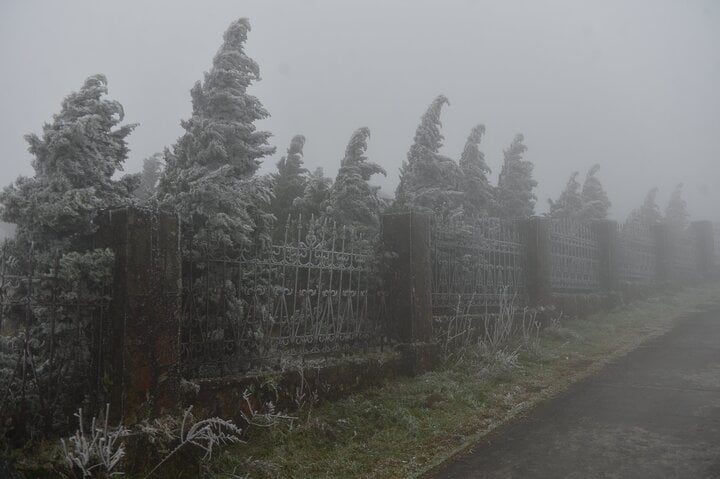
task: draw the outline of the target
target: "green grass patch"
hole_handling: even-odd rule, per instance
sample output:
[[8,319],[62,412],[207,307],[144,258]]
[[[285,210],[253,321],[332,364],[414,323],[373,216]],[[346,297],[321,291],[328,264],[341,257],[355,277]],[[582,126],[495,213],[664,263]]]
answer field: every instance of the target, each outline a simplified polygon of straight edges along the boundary
[[482,436],[542,400],[552,396],[574,382],[601,368],[605,363],[637,347],[640,343],[663,334],[691,310],[720,304],[720,284],[710,284],[637,302],[610,312],[594,314],[586,318],[566,320],[558,327],[544,330],[533,348],[521,351],[513,368],[488,373],[479,355],[471,355],[458,364],[413,377],[394,381],[335,402],[331,402],[297,413],[298,419],[293,425],[250,430],[246,443],[224,450],[212,463],[210,477],[295,478],[386,478],[417,477],[437,464],[477,442]]

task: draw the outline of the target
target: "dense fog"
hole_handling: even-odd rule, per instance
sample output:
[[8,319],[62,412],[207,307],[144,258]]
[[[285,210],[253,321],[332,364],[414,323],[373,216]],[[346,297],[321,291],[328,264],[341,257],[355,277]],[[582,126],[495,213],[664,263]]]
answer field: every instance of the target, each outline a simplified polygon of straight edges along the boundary
[[557,198],[573,170],[583,175],[595,163],[602,165],[598,174],[612,202],[611,216],[622,221],[653,186],[659,187],[658,204],[663,210],[676,183],[685,182],[684,195],[694,219],[719,219],[720,181],[717,164],[720,139],[720,4],[712,0],[513,1],[388,1],[182,2],[175,1],[67,2],[5,0],[0,5],[0,148],[0,184],[8,184],[21,174],[33,173],[24,134],[37,133],[59,108],[61,100],[95,72],[107,75],[110,96],[123,104],[128,122],[140,124],[128,138],[131,151],[124,171],[139,172],[143,159],[173,144],[181,134],[180,120],[191,114],[189,88],[209,69],[227,24],[239,17],[248,17],[252,25],[246,51],[260,66],[261,79],[250,87],[272,116],[257,125],[273,134],[270,143],[278,148],[274,156],[265,159],[260,173],[272,171],[294,134],[305,135],[304,162],[309,170],[322,165],[327,175],[334,178],[351,132],[364,125],[372,130],[367,156],[389,173],[372,179],[391,197],[420,117],[434,97],[443,93],[451,103],[442,111],[443,155],[458,159],[470,129],[480,122],[488,128],[480,147],[496,181],[505,148],[517,133],[523,133],[538,184],[536,213],[547,211],[547,198]]

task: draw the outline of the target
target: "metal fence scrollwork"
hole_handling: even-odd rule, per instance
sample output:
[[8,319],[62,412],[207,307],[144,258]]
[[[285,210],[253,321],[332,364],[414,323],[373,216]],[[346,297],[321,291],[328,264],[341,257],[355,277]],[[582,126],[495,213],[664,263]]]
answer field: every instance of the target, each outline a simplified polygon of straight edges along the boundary
[[[0,413],[4,412],[8,397],[27,399],[34,397],[43,403],[42,393],[52,399],[40,413],[50,415],[45,427],[52,428],[54,411],[67,405],[60,397],[95,403],[99,400],[103,351],[107,334],[104,330],[112,295],[112,255],[103,250],[93,253],[38,252],[32,247],[24,251],[16,245],[6,243],[0,247],[0,331],[13,333],[0,337],[0,381],[5,387],[6,398],[0,398]],[[88,259],[96,268],[89,272]]]
[[668,227],[666,231],[667,253],[667,260],[668,269],[673,279],[683,281],[699,279],[699,272],[696,254],[697,240],[692,228],[688,228],[682,229],[674,227]]
[[550,280],[552,289],[559,292],[593,292],[599,290],[599,255],[597,235],[590,225],[570,219],[553,219],[550,223],[550,248],[551,276]]
[[381,345],[388,339],[381,320],[384,314],[384,296],[377,291],[374,267],[374,242],[364,239],[347,228],[312,219],[304,223],[299,220],[287,226],[284,240],[264,250],[251,252],[245,251],[235,255],[206,249],[194,260],[185,261],[183,268],[183,313],[181,325],[182,366],[186,375],[205,377],[275,367],[288,358],[303,358],[332,353],[349,352]]
[[639,222],[629,222],[622,226],[619,233],[620,275],[621,280],[628,283],[647,284],[655,282],[657,278],[657,272],[656,233],[650,225]]
[[493,218],[485,218],[472,225],[437,224],[434,229],[432,252],[432,270],[433,278],[432,303],[434,317],[451,316],[457,314],[458,310],[470,313],[478,313],[491,311],[497,308],[502,297],[509,295],[521,303],[526,302],[526,256],[525,249],[520,237],[518,221]]

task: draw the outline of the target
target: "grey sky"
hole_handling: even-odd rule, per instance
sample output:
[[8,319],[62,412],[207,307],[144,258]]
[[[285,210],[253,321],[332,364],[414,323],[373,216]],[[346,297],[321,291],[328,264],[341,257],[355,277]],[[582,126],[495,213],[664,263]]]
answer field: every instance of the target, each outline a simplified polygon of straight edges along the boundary
[[308,167],[322,166],[333,176],[350,135],[356,127],[367,126],[373,131],[368,155],[387,169],[390,175],[379,183],[391,193],[421,114],[436,95],[443,92],[452,104],[443,113],[446,155],[458,157],[471,126],[483,122],[488,130],[482,148],[496,177],[505,148],[516,132],[524,132],[538,183],[538,211],[544,211],[547,197],[557,197],[572,170],[586,171],[595,161],[602,165],[600,176],[613,202],[613,216],[621,218],[641,202],[648,188],[659,185],[662,208],[676,182],[686,182],[686,197],[695,218],[720,219],[720,40],[720,1],[706,0],[389,1],[122,1],[0,1],[0,185],[32,171],[22,134],[39,131],[58,109],[62,98],[95,72],[108,75],[110,95],[125,105],[126,121],[141,123],[130,139],[131,153],[125,171],[138,171],[143,158],[173,143],[181,132],[179,121],[190,114],[189,88],[209,67],[227,25],[239,16],[249,17],[253,27],[246,51],[260,64],[262,80],[252,89],[273,116],[259,126],[273,132],[278,154],[265,162],[263,171],[270,171],[295,132],[306,135],[305,159]]

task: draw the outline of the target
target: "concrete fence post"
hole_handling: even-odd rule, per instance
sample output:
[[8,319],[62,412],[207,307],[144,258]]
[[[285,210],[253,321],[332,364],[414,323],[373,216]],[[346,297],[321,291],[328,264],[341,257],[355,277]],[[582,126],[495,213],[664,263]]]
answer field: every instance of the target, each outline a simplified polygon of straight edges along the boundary
[[604,292],[618,291],[620,283],[619,266],[620,268],[619,247],[619,235],[617,222],[613,220],[597,220],[592,223],[598,241],[599,265],[599,277],[600,289]]
[[105,324],[104,350],[101,359],[105,392],[113,416],[127,424],[131,424],[149,415],[157,415],[174,410],[177,405],[179,389],[179,334],[181,271],[178,219],[175,214],[136,208],[125,208],[106,212],[98,219],[97,246],[111,248],[115,254],[113,297]]
[[551,276],[550,219],[541,217],[533,217],[522,221],[521,227],[522,237],[526,247],[527,271],[526,269],[528,299],[531,306],[544,306],[550,304],[552,300]]
[[690,224],[694,234],[695,241],[696,265],[698,271],[703,279],[707,279],[712,276],[714,267],[714,231],[712,222],[708,221],[695,221]]

